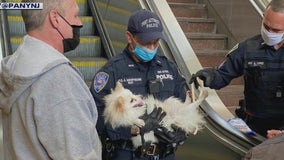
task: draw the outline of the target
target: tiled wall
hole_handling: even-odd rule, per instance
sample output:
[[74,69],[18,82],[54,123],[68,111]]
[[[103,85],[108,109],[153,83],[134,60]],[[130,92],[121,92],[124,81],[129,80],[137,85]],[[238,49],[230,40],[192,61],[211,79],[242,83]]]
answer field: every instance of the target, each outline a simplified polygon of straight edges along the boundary
[[219,14],[227,25],[230,31],[231,31],[238,41],[241,41],[248,38],[260,33],[261,19],[260,15],[259,15],[248,0],[209,0],[211,3],[216,9]]

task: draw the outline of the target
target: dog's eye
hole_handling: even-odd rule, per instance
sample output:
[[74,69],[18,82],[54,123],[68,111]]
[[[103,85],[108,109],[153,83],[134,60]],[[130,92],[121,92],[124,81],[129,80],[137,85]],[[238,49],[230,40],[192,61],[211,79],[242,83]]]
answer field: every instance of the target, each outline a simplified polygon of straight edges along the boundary
[[132,97],[130,102],[132,103],[136,101],[137,100],[133,98]]

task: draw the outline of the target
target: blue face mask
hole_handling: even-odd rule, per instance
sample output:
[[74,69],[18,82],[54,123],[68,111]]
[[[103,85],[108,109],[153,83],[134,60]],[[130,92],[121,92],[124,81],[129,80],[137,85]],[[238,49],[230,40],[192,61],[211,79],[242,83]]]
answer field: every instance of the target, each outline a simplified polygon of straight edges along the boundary
[[152,60],[155,56],[157,53],[158,47],[157,47],[153,50],[151,50],[142,46],[137,44],[133,52],[134,52],[137,57],[138,55],[138,58],[144,62],[148,62]]

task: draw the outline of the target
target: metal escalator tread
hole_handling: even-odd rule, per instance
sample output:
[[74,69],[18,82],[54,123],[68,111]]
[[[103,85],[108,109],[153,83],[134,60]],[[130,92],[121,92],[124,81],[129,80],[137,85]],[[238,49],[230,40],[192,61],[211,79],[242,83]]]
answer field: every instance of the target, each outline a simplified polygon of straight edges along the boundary
[[[71,51],[67,53],[64,54],[69,57],[79,56],[100,57],[101,53],[101,48],[100,46],[101,42],[100,37],[96,36],[81,36],[80,39],[80,45],[73,51]],[[14,52],[18,46],[23,42],[23,37],[21,36],[14,36],[10,39],[13,50]]]
[[[23,19],[21,15],[9,15],[8,18],[9,23],[10,33],[12,36],[17,35],[24,35],[26,34],[25,27],[23,21]],[[93,35],[94,31],[94,21],[92,16],[80,16],[80,20],[81,20],[84,26],[81,30],[80,35],[81,33],[81,36],[89,35]]]
[[100,57],[101,55],[101,38],[97,36],[90,35],[88,36],[80,36],[80,43],[78,47],[74,50],[66,53],[63,53],[68,57]]
[[80,70],[84,77],[84,79],[88,85],[88,83],[87,82],[92,80],[93,78],[93,77],[98,70],[107,63],[107,59],[102,57],[68,57],[69,59],[72,63],[75,66]]

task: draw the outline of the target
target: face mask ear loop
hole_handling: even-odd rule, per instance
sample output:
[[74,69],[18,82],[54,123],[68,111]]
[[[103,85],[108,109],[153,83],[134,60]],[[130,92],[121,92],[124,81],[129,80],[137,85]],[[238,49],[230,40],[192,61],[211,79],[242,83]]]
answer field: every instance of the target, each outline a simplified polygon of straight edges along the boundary
[[[65,18],[60,14],[59,13],[58,11],[57,13],[67,24],[71,26],[69,23],[70,22],[67,22]],[[56,29],[63,39],[65,39],[63,35],[58,29],[57,27]]]
[[57,27],[56,29],[63,39],[64,39],[63,35],[62,34],[58,29]]
[[[134,52],[135,47],[136,49],[137,43],[134,38],[134,35],[133,34],[129,32],[130,33],[130,37],[135,44],[135,46],[132,45],[131,48],[132,46],[132,52]],[[132,42],[132,44],[133,44],[133,43]]]
[[60,15],[58,11],[57,14],[70,26],[72,26],[61,14]]

